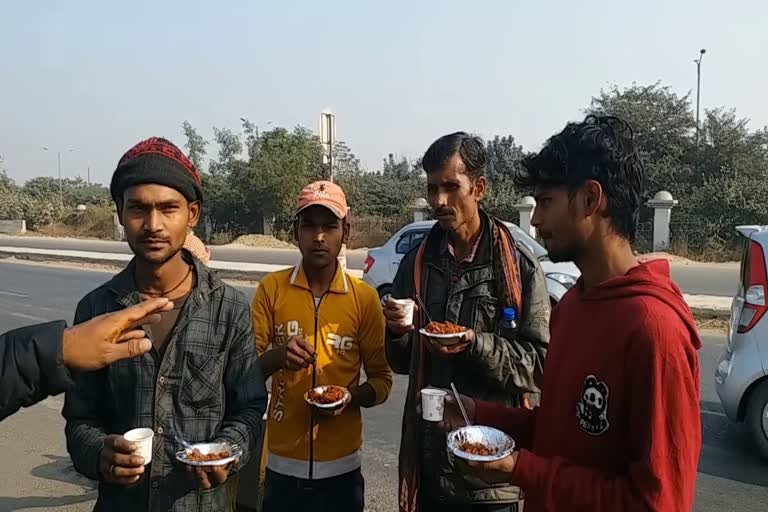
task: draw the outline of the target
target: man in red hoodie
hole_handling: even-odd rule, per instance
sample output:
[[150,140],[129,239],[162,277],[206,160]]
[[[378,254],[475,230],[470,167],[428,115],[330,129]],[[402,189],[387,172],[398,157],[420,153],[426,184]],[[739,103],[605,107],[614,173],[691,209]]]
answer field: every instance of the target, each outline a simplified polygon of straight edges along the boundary
[[[537,204],[533,219],[553,261],[574,261],[583,274],[579,282],[563,298],[552,314],[550,347],[545,364],[540,408],[532,410],[505,407],[466,398],[462,399],[476,424],[494,426],[512,435],[521,450],[497,462],[474,465],[466,470],[477,472],[487,480],[511,482],[526,491],[525,512],[579,511],[598,512],[665,511],[674,512],[689,511],[692,506],[701,438],[697,349],[701,346],[692,317],[678,287],[671,281],[667,261],[637,262],[632,250],[641,200],[642,167],[629,125],[618,118],[589,116],[581,123],[569,123],[562,132],[551,138],[540,153],[527,159],[516,179],[520,187],[535,189]],[[449,429],[463,424],[454,403],[447,404],[444,428]]]

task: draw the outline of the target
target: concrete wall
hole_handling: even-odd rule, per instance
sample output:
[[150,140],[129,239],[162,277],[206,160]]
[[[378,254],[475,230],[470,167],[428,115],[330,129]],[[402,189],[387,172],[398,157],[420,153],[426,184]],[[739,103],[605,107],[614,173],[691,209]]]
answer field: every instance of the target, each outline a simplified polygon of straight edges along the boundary
[[26,231],[26,225],[25,220],[0,220],[0,233],[13,235],[27,232]]

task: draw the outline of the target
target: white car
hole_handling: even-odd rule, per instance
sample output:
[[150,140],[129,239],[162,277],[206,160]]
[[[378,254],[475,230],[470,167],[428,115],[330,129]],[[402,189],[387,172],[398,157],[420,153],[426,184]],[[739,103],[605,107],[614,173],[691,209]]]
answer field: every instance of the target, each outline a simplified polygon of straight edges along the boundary
[[[363,281],[376,288],[383,302],[387,299],[391,292],[392,284],[402,258],[406,254],[420,243],[433,227],[436,221],[432,220],[412,223],[402,228],[381,247],[369,250],[365,263]],[[551,303],[556,304],[568,289],[575,284],[580,275],[578,268],[572,262],[556,263],[550,261],[546,249],[533,238],[514,224],[504,222],[516,238],[527,245],[538,260],[546,277],[546,283]]]

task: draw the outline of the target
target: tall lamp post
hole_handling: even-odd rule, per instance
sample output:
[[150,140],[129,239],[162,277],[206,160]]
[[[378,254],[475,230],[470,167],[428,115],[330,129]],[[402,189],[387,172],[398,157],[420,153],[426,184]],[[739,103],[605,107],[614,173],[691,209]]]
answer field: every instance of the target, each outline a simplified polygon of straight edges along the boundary
[[[62,183],[61,162],[61,151],[57,151],[58,175],[59,190],[60,206],[63,207],[63,187]],[[48,147],[41,147],[45,151],[50,151]],[[73,149],[68,149],[66,152],[68,153],[73,151]]]
[[700,51],[699,58],[694,60],[697,66],[697,85],[696,108],[696,145],[698,146],[699,141],[700,119],[700,97],[701,75],[701,65],[703,57],[706,52],[706,49],[701,49]]
[[320,135],[321,143],[324,149],[323,162],[329,165],[328,180],[332,182],[334,181],[333,169],[334,161],[334,148],[336,140],[336,136],[335,115],[331,112],[327,110],[321,112],[320,125]]

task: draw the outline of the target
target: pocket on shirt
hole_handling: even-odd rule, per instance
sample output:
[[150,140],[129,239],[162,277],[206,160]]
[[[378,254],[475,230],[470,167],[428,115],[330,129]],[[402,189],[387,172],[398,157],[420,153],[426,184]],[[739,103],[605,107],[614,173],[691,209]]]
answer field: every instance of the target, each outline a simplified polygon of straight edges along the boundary
[[188,350],[183,353],[183,367],[180,388],[180,395],[184,403],[197,407],[209,405],[215,405],[216,401],[221,400],[222,378],[225,361],[226,353],[224,352],[213,355]]
[[484,297],[478,297],[474,306],[472,328],[477,332],[496,332],[496,315],[498,306],[498,302],[496,298],[488,296]]

